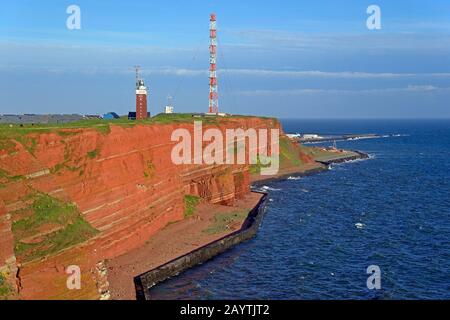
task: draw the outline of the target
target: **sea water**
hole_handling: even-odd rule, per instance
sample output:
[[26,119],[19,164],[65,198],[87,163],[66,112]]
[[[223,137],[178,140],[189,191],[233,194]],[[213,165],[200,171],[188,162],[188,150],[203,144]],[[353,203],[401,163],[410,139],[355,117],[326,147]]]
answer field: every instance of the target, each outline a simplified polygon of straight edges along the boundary
[[[369,160],[334,165],[329,171],[299,179],[289,179],[265,184],[271,200],[262,225],[256,237],[207,262],[153,288],[151,292],[154,299],[450,299],[450,120],[283,120],[283,126],[287,133],[351,134],[375,133],[383,137],[376,139],[357,140],[337,143],[339,148],[357,149],[371,154]],[[372,265],[379,266],[381,274],[381,288],[372,290],[367,287],[367,268]]]

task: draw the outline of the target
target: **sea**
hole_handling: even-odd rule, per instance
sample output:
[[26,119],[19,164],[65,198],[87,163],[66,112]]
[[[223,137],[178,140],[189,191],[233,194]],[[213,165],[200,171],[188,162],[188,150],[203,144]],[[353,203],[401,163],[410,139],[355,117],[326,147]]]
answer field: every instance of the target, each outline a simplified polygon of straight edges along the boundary
[[350,134],[378,134],[379,138],[337,142],[337,147],[362,151],[370,154],[370,159],[333,165],[329,171],[305,177],[287,179],[266,184],[264,188],[270,195],[268,209],[256,237],[201,265],[187,271],[154,287],[151,291],[152,299],[279,299],[283,300],[298,299],[308,300],[317,299],[450,299],[450,120],[291,120],[282,120],[285,133]]

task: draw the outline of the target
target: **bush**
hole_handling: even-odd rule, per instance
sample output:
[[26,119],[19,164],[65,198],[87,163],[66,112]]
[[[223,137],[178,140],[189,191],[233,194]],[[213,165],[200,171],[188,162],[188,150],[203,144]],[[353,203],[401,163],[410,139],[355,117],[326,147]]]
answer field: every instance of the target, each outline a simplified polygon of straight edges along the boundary
[[194,196],[190,195],[185,195],[185,217],[189,217],[193,215],[200,200],[199,197]]

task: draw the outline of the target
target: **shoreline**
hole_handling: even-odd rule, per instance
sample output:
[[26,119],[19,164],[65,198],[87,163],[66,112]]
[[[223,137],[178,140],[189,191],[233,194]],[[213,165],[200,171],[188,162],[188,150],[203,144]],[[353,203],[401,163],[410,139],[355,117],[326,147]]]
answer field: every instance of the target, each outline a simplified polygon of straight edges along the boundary
[[[249,213],[260,200],[262,194],[250,192],[240,199],[232,206],[217,204],[199,204],[195,214],[182,220],[168,225],[147,240],[144,245],[115,258],[106,261],[107,271],[108,289],[113,300],[136,300],[136,290],[133,280],[135,276],[148,272],[184,255],[219,239],[240,229],[247,218]],[[217,217],[222,223],[222,228],[217,228]],[[231,220],[237,212],[238,216]]]
[[[182,255],[139,275],[134,277],[133,281],[135,286],[137,300],[148,300],[150,296],[150,292],[151,288],[181,273],[198,265],[206,262],[236,246],[241,243],[249,240],[255,236],[263,219],[268,203],[268,193],[252,189],[251,193],[259,193],[263,195],[255,207],[250,212],[239,230],[224,236],[196,249]],[[369,155],[363,152],[351,150],[355,154],[343,157],[332,158],[325,161],[315,161],[320,165],[303,171],[293,170],[288,170],[270,178],[259,178],[252,180],[252,185],[257,187],[264,183],[267,183],[284,180],[290,177],[299,177],[308,176],[330,170],[329,167],[332,163],[341,163],[361,159],[368,159]]]
[[262,195],[255,207],[251,210],[242,225],[240,229],[232,233],[222,237],[170,261],[154,269],[134,277],[134,281],[136,290],[136,296],[137,300],[149,300],[151,288],[191,268],[208,261],[243,242],[249,240],[255,236],[262,221],[267,206],[268,198],[268,193],[253,191],[253,192]]
[[264,183],[274,182],[287,179],[290,177],[303,177],[312,175],[327,171],[328,171],[331,164],[335,164],[349,162],[351,161],[368,159],[370,158],[369,154],[356,150],[346,150],[355,153],[354,155],[350,155],[348,156],[331,158],[326,160],[315,160],[315,162],[321,165],[313,168],[302,171],[296,171],[294,170],[278,174],[278,175],[265,178],[261,178],[264,176],[258,176],[258,178],[251,181],[253,186],[258,187]]

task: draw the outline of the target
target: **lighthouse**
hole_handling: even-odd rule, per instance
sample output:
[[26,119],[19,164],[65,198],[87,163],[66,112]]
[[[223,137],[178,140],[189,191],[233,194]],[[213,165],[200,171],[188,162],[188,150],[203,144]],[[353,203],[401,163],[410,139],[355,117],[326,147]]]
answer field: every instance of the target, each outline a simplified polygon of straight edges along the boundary
[[148,117],[147,104],[147,88],[145,85],[144,80],[140,77],[139,73],[139,69],[137,66],[136,71],[136,120],[145,119],[149,118]]

